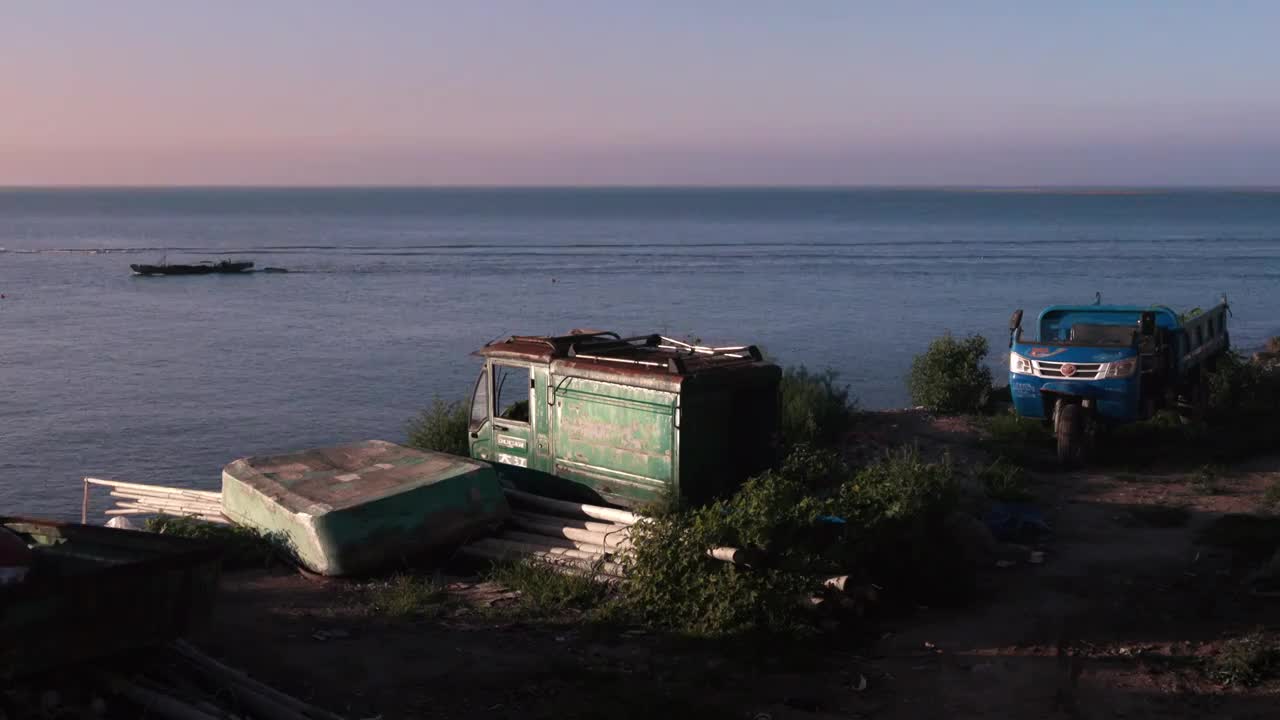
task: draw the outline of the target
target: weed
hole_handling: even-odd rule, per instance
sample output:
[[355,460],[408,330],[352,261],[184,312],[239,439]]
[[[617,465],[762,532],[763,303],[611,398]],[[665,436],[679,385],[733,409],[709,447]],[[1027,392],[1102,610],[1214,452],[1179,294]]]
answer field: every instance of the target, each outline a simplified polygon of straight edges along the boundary
[[561,612],[567,610],[585,610],[602,606],[610,597],[610,587],[587,576],[565,573],[534,560],[495,563],[489,573],[489,579],[513,590],[520,592],[520,608],[541,614]]
[[932,341],[926,351],[914,359],[907,382],[909,391],[914,403],[935,412],[950,413],[978,412],[986,406],[992,391],[992,372],[983,362],[988,350],[987,339],[977,334],[958,340],[948,333]]
[[1221,467],[1211,464],[1207,464],[1200,467],[1192,476],[1190,482],[1190,488],[1197,493],[1204,495],[1216,495],[1222,492],[1219,482],[1222,472]]
[[1280,480],[1272,482],[1266,489],[1263,494],[1262,503],[1264,509],[1272,511],[1280,511]]
[[396,617],[423,616],[435,616],[444,610],[447,594],[442,584],[433,578],[414,575],[403,574],[394,576],[389,580],[372,585],[369,589],[368,598],[370,607],[379,612]]
[[1225,643],[1210,663],[1209,675],[1225,685],[1254,686],[1280,669],[1280,649],[1273,640],[1267,637],[1262,630],[1258,629],[1251,633],[1231,640]]
[[223,566],[229,569],[260,567],[292,563],[293,553],[289,541],[282,535],[264,533],[244,526],[210,523],[192,518],[161,515],[147,519],[144,525],[145,530],[156,533],[195,539],[217,544],[223,548]]
[[989,465],[980,469],[977,474],[977,478],[981,483],[985,493],[991,499],[1004,502],[1025,502],[1035,498],[1027,486],[1027,477],[1025,469],[1001,456]]
[[857,406],[856,399],[852,398],[848,386],[837,383],[837,373],[831,369],[821,372],[810,372],[803,366],[787,368],[780,382],[781,435],[784,446],[791,447],[799,444],[826,445],[836,444],[853,423]]
[[469,415],[467,405],[461,401],[446,401],[437,398],[431,407],[409,422],[407,429],[408,444],[416,448],[465,456],[469,455],[468,432]]

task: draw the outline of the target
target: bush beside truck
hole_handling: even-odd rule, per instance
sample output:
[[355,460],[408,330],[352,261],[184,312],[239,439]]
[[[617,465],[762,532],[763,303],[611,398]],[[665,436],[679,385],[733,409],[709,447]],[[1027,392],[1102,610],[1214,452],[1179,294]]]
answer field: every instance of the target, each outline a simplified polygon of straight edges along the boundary
[[986,407],[993,391],[991,370],[984,363],[989,348],[986,338],[980,335],[957,338],[948,333],[931,342],[927,350],[914,358],[907,381],[908,389],[913,403],[933,412],[949,414],[977,413]]

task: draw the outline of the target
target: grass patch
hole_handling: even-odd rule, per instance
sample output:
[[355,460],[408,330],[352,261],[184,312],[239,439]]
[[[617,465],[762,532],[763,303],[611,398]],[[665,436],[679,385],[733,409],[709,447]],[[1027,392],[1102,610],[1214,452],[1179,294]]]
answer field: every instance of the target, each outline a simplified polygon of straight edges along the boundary
[[971,413],[983,410],[987,405],[993,390],[991,370],[983,363],[988,350],[988,342],[982,335],[973,335],[959,340],[948,333],[931,342],[927,350],[914,359],[906,382],[913,402],[933,412],[948,413]]
[[856,399],[851,397],[849,387],[838,383],[836,371],[811,372],[803,366],[786,368],[780,382],[781,414],[780,424],[782,440],[785,447],[792,447],[800,444],[821,445],[836,445],[852,425],[857,411]]
[[193,518],[161,515],[145,520],[144,529],[154,533],[190,538],[219,545],[223,550],[223,567],[230,569],[238,569],[292,564],[294,556],[289,543],[282,535],[267,534],[244,526],[204,522]]
[[1280,545],[1280,518],[1274,517],[1240,514],[1228,514],[1217,519],[1204,528],[1199,537],[1200,543],[1228,549],[1248,560],[1260,562],[1269,559]]
[[588,610],[602,608],[611,598],[611,591],[608,585],[582,575],[562,573],[542,563],[526,560],[495,563],[489,573],[488,579],[521,593],[518,605],[521,609],[541,614],[553,614],[569,610]]
[[468,426],[469,422],[469,409],[465,402],[436,399],[431,407],[409,422],[407,428],[407,442],[409,446],[425,450],[442,452],[465,457],[469,455]]
[[1251,633],[1226,642],[1209,664],[1209,676],[1226,685],[1253,686],[1280,672],[1280,647],[1260,629]]
[[1027,474],[1025,469],[1001,456],[992,463],[979,469],[977,476],[987,497],[1002,502],[1026,502],[1034,499],[1034,494],[1029,490]]
[[1127,514],[1131,520],[1130,525],[1157,528],[1169,528],[1184,527],[1189,523],[1191,515],[1189,508],[1185,506],[1155,505],[1135,505],[1127,507]]
[[975,416],[975,422],[983,432],[981,443],[990,454],[1005,458],[1015,464],[1034,466],[1053,464],[1052,443],[1052,434],[1041,420],[1020,417],[1011,411],[987,416]]
[[439,616],[447,607],[447,593],[442,583],[433,578],[414,575],[402,574],[394,576],[389,580],[371,585],[368,590],[367,600],[371,609],[378,613],[400,618],[418,616]]

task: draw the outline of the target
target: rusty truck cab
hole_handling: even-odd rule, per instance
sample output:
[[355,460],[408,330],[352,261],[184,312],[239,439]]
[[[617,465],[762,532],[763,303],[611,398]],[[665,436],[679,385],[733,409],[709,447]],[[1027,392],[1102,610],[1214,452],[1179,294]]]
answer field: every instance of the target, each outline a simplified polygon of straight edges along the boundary
[[578,331],[562,336],[515,336],[489,344],[474,353],[485,361],[472,395],[469,429],[470,456],[494,463],[505,479],[527,489],[556,496],[633,506],[673,496],[700,501],[729,492],[747,477],[773,464],[778,444],[780,370],[751,346],[716,348],[695,345],[657,335],[624,338],[612,332]]

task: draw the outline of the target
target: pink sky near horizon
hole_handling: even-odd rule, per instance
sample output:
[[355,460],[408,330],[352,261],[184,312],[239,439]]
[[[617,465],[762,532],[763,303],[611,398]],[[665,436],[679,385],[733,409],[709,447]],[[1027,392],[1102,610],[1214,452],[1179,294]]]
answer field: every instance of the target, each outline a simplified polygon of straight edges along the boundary
[[1280,55],[1267,30],[1280,15],[1274,6],[1239,4],[1231,14],[1172,1],[1119,9],[1100,2],[1050,10],[1009,2],[872,4],[732,2],[639,5],[602,2],[343,2],[282,0],[262,5],[140,0],[113,4],[54,0],[9,8],[0,30],[0,185],[303,184],[1280,184],[1280,97],[1270,88]]

